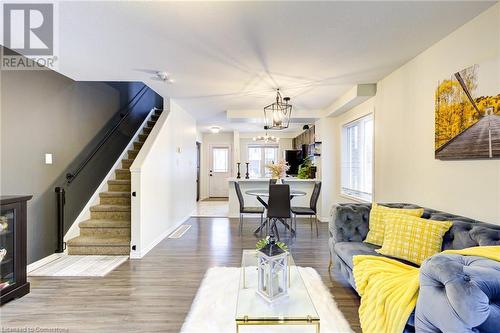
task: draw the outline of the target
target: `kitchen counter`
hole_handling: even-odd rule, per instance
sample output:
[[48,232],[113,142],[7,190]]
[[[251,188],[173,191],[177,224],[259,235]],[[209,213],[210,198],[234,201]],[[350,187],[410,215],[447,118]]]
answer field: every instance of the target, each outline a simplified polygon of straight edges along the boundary
[[[269,185],[269,178],[264,178],[238,179],[233,177],[227,179],[229,186],[229,217],[234,218],[239,218],[239,202],[236,194],[234,182],[239,182],[246,207],[262,207],[261,203],[258,202],[255,196],[246,194],[245,192],[251,189],[267,189]],[[291,202],[291,206],[309,207],[309,203],[314,186],[314,182],[321,180],[317,179],[309,179],[287,178],[283,178],[284,182],[290,185],[291,189],[303,191],[307,193],[306,196],[294,197]]]

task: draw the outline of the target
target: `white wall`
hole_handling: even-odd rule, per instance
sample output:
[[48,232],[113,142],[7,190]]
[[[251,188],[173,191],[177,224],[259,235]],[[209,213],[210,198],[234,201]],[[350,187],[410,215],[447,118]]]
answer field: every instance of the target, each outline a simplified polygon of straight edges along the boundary
[[136,192],[137,196],[132,198],[132,245],[136,245],[136,250],[131,251],[131,258],[139,258],[143,256],[189,217],[196,205],[196,120],[173,101],[166,100],[164,109],[169,111],[164,111],[160,118],[131,167],[132,179],[132,191]]
[[493,61],[497,63],[496,70],[489,75],[497,80],[498,93],[500,93],[500,4],[497,4],[456,31],[378,83],[378,91],[376,99],[375,134],[375,197],[377,201],[406,201],[491,222],[500,224],[500,160],[441,161],[434,159],[434,94],[438,81],[448,77],[453,73],[469,66]]
[[324,184],[323,203],[330,207],[333,203],[348,200],[339,196],[340,136],[339,126],[348,119],[354,119],[374,108],[375,112],[374,175],[374,200],[380,202],[408,202],[474,218],[488,222],[500,224],[500,160],[439,161],[434,158],[434,91],[439,81],[457,71],[475,64],[495,62],[497,71],[490,74],[500,88],[500,4],[497,4],[460,28],[380,81],[377,86],[377,96],[336,118],[325,118],[318,122],[323,143],[322,160],[322,176]]
[[[209,158],[210,146],[216,144],[228,144],[231,148],[231,154],[230,161],[232,161],[233,151],[233,132],[221,132],[216,134],[212,133],[202,133],[201,157],[200,170],[200,200],[207,198],[209,195],[209,172],[210,168],[209,163]],[[235,166],[231,165],[231,170],[235,170]]]

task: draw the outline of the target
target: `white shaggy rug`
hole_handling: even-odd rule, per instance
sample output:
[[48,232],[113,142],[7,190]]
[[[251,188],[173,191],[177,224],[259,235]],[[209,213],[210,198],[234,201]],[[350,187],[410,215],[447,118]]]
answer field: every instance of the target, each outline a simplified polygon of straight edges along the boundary
[[50,262],[43,266],[36,269],[28,274],[30,276],[73,277],[103,277],[116,268],[128,259],[128,256],[114,256],[92,255],[87,256],[79,255],[64,255],[59,258]]
[[[182,328],[181,333],[236,333],[235,315],[240,274],[240,268],[215,267],[208,270],[194,300],[189,313]],[[337,306],[331,295],[318,274],[313,268],[298,268],[320,317],[321,333],[347,333],[352,331],[349,325]],[[240,333],[257,332],[273,333],[278,332],[294,333],[303,332],[315,332],[315,326],[240,326]]]

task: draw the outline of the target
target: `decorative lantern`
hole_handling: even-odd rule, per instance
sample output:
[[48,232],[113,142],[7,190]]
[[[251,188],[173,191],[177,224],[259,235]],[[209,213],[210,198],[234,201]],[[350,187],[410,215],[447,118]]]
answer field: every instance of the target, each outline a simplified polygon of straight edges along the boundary
[[264,107],[265,124],[264,129],[266,130],[270,129],[275,130],[279,130],[288,128],[290,121],[292,109],[292,105],[289,104],[290,98],[286,97],[282,98],[279,89],[277,90],[276,102]]
[[263,297],[266,301],[271,302],[286,295],[288,290],[288,253],[280,248],[276,243],[272,235],[268,243],[268,244],[257,252],[258,262],[258,288],[257,293]]

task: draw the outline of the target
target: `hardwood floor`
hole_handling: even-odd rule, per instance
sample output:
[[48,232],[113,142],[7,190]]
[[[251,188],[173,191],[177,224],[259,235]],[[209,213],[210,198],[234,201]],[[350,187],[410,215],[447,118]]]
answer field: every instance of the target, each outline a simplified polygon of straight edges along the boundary
[[[206,270],[214,266],[240,266],[241,249],[254,248],[257,239],[252,233],[257,225],[256,220],[246,219],[242,238],[238,234],[238,220],[223,218],[192,218],[185,223],[193,225],[181,239],[165,239],[141,260],[129,260],[103,278],[50,278],[34,277],[30,278],[32,292],[26,296],[8,303],[0,308],[1,328],[22,328],[27,327],[58,328],[71,332],[179,332],[181,327]],[[282,240],[288,243],[297,265],[313,267],[318,271],[353,330],[360,332],[357,310],[359,305],[359,298],[353,290],[329,275],[328,270],[327,223],[320,223],[320,237],[312,233],[307,220],[298,221],[298,237],[290,241],[287,234],[282,236]]]

